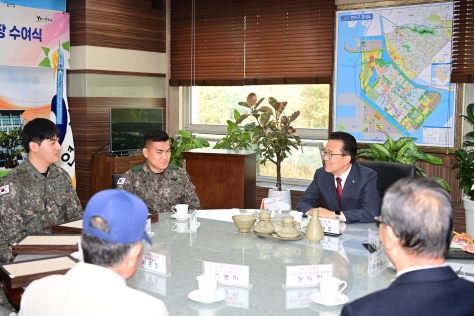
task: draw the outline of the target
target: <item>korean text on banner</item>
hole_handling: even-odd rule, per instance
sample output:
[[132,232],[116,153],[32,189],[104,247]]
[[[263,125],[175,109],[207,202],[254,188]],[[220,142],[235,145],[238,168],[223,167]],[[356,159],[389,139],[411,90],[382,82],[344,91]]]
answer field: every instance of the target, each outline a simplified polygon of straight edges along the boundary
[[69,70],[69,57],[70,43],[69,22],[70,15],[63,12],[18,6],[9,6],[0,2],[0,65],[9,66],[40,67],[53,68],[53,56],[59,45],[64,51],[64,68]]

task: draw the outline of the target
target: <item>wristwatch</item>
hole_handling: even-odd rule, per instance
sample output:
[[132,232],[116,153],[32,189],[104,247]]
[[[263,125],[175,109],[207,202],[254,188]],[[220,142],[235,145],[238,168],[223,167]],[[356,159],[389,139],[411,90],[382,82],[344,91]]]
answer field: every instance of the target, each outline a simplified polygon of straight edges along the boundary
[[339,220],[340,220],[341,211],[335,211],[335,218]]

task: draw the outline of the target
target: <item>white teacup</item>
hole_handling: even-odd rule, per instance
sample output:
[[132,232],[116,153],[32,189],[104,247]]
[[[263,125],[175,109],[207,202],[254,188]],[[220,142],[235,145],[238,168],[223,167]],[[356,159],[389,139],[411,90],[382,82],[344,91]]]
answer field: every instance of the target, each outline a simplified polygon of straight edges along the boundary
[[[338,297],[347,286],[347,283],[344,281],[334,277],[325,277],[321,279],[320,279],[319,283],[320,289],[320,295],[323,301],[334,301],[338,299]],[[340,285],[344,284],[342,285],[344,285],[340,290]]]
[[206,300],[210,300],[214,298],[215,298],[216,294],[218,280],[217,276],[211,275],[206,275],[204,274],[197,277],[199,291],[201,299]]
[[294,217],[294,221],[301,223],[302,221],[303,212],[293,211],[292,210],[289,214],[289,215]]
[[172,210],[176,215],[177,218],[186,218],[188,214],[188,209],[189,205],[185,204],[178,204],[174,206],[172,206]]
[[180,233],[183,233],[189,231],[189,223],[185,222],[186,223],[177,223],[172,227],[172,231]]

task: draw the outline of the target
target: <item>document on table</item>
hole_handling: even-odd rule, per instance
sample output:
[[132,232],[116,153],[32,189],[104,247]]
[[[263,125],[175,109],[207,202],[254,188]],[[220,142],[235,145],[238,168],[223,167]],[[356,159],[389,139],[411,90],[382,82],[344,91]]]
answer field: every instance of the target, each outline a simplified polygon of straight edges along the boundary
[[453,248],[460,249],[464,247],[468,244],[466,241],[462,241],[456,242],[452,241],[449,248]]

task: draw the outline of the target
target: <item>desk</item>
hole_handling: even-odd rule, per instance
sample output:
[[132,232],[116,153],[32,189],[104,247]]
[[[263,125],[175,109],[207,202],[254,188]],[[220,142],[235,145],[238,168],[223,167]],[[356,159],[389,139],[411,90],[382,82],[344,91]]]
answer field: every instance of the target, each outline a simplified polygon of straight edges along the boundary
[[[375,224],[350,224],[339,238],[343,247],[338,251],[324,249],[321,244],[309,244],[306,239],[295,241],[280,241],[264,239],[251,233],[240,234],[231,219],[231,215],[241,212],[236,210],[198,210],[198,219],[200,225],[196,233],[178,233],[171,231],[176,221],[170,217],[173,213],[160,213],[160,222],[152,223],[153,243],[151,251],[167,255],[170,276],[166,277],[139,269],[128,282],[129,287],[138,289],[164,301],[171,315],[316,315],[315,311],[328,316],[339,315],[343,305],[331,307],[322,306],[310,301],[309,297],[312,292],[317,292],[319,288],[284,289],[286,266],[299,265],[334,264],[334,276],[346,281],[349,285],[344,292],[352,301],[375,291],[386,288],[395,276],[395,271],[388,268],[368,276],[368,260],[369,254],[360,241],[367,239],[368,228],[376,231]],[[228,264],[249,266],[251,289],[218,286],[220,290],[227,291],[228,296],[227,300],[211,304],[201,304],[188,299],[188,294],[198,288],[196,277],[202,273],[202,260]],[[473,270],[473,260],[449,260],[454,264],[464,264]],[[18,260],[30,259],[34,256],[21,255]]]
[[[128,282],[129,286],[139,289],[164,301],[171,315],[316,315],[315,311],[329,315],[339,315],[343,306],[327,307],[311,302],[309,297],[312,292],[318,291],[318,288],[284,289],[286,266],[293,265],[305,265],[334,263],[334,276],[346,281],[349,285],[343,293],[349,297],[351,301],[378,290],[386,288],[395,276],[395,271],[388,268],[369,277],[367,270],[369,252],[361,246],[360,240],[367,238],[367,228],[377,231],[374,224],[350,224],[340,238],[344,251],[337,252],[323,249],[320,244],[309,244],[306,239],[295,241],[281,241],[269,240],[256,236],[252,233],[240,234],[231,220],[231,215],[239,210],[203,210],[198,212],[199,229],[195,234],[173,232],[172,228],[176,221],[170,218],[171,213],[160,213],[160,222],[152,224],[153,239],[153,251],[167,255],[170,277],[163,277],[140,269]],[[188,293],[197,289],[196,276],[202,274],[202,260],[237,265],[245,265],[250,267],[250,282],[252,286],[251,290],[219,286],[220,290],[227,291],[229,297],[226,301],[210,304],[199,304],[188,299]],[[473,265],[473,260],[459,260],[458,262]],[[218,218],[222,220],[214,220],[209,218]]]

